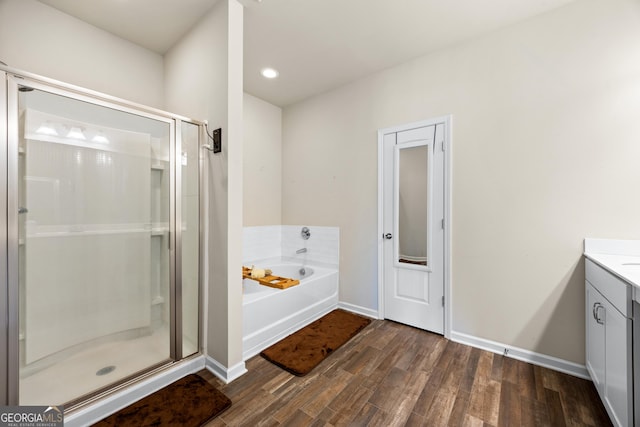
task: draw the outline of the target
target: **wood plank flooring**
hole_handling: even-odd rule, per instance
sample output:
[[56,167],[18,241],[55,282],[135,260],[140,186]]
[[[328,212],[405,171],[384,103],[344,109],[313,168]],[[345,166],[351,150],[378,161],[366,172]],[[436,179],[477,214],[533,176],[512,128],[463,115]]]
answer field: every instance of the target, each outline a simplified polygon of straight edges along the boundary
[[199,373],[226,394],[233,402],[233,406],[206,426],[484,426],[607,426],[611,424],[591,382],[446,340],[440,336],[389,321],[376,320],[304,377],[293,376],[258,356],[247,361],[248,373],[227,386],[206,370]]

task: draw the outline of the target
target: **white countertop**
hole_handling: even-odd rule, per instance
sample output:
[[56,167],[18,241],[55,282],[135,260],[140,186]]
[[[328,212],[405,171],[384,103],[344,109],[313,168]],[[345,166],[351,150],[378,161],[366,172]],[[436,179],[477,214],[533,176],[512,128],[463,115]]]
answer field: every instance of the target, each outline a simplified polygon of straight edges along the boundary
[[640,287],[640,240],[619,240],[597,239],[585,239],[584,244],[584,254],[586,257],[618,277],[634,286],[637,292]]

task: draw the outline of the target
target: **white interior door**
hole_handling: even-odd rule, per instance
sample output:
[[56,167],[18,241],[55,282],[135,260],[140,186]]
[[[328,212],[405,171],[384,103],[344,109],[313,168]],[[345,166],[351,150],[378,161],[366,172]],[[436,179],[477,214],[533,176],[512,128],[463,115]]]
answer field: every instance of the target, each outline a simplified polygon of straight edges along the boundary
[[444,334],[444,123],[387,133],[383,135],[383,268],[383,309],[385,318],[438,333]]

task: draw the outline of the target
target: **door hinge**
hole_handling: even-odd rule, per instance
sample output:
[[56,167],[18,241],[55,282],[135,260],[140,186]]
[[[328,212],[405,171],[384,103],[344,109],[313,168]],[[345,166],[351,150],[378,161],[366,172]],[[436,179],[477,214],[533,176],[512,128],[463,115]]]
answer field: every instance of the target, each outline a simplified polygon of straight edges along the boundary
[[443,139],[441,143],[441,148],[444,153],[445,150],[445,140]]
[[445,227],[445,222],[444,217],[441,221],[441,227],[444,231]]
[[444,308],[445,304],[445,298],[443,295],[442,300],[442,305]]

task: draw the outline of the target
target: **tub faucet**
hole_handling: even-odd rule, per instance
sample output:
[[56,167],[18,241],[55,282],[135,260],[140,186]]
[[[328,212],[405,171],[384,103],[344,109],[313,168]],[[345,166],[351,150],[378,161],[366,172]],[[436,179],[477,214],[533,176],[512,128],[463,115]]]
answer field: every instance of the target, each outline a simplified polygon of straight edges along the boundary
[[300,248],[302,249],[298,249],[296,252],[296,254],[306,253],[307,252],[307,248]]

